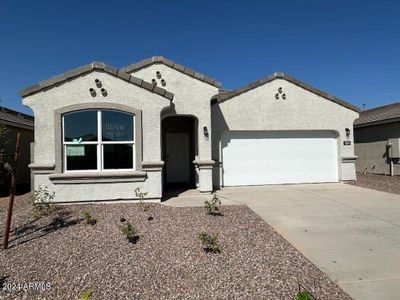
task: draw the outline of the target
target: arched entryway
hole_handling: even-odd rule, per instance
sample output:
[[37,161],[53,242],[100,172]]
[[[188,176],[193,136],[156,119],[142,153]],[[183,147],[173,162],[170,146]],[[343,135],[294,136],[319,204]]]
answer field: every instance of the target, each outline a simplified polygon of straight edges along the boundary
[[197,120],[194,116],[178,115],[176,116],[168,116],[162,119],[161,129],[162,131],[162,158],[165,163],[163,175],[164,188],[196,188],[196,171],[193,162],[197,154]]

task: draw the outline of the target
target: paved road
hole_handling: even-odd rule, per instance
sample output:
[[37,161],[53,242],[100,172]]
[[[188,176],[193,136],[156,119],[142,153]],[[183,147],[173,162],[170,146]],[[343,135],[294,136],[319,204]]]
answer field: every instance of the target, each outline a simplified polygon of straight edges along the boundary
[[[277,186],[225,188],[219,192],[224,204],[246,204],[274,228],[309,259],[335,281],[350,295],[357,300],[379,299],[384,300],[400,299],[400,195],[391,194],[339,183],[334,184],[285,185]],[[165,204],[176,206],[203,206],[204,199],[210,197],[193,192],[189,192],[179,197],[168,200]]]

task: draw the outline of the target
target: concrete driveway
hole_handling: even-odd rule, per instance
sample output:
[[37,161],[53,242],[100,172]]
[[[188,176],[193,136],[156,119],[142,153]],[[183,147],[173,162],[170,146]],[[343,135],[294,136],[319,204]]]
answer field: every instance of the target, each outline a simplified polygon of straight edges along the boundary
[[370,299],[400,299],[400,195],[391,194],[344,184],[319,184],[226,188],[219,192],[220,197],[228,204],[243,203],[247,205],[272,226],[283,236],[355,299],[365,300]]
[[[223,205],[246,204],[322,270],[356,300],[381,299],[400,299],[400,195],[386,193],[345,184],[331,184],[286,185],[276,186],[225,188],[218,192]],[[201,195],[195,190],[183,193],[166,201],[165,205],[178,206],[202,206],[205,199],[210,199],[212,195]]]

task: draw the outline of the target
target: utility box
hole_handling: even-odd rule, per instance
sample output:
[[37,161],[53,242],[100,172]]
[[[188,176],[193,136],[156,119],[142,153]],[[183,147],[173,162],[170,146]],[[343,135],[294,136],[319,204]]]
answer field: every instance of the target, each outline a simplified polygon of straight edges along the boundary
[[388,140],[388,144],[389,142],[391,145],[389,149],[389,158],[400,158],[400,138],[392,138]]

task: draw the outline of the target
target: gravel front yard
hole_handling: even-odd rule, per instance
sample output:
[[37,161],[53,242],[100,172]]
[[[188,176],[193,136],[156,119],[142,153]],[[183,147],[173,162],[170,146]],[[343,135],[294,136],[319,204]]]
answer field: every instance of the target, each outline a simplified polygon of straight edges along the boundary
[[[223,216],[208,216],[202,208],[175,208],[153,203],[146,213],[140,204],[94,204],[65,206],[51,216],[35,221],[31,214],[30,194],[16,198],[10,248],[0,253],[0,299],[78,299],[86,289],[93,289],[95,299],[286,299],[293,299],[298,289],[298,280],[316,288],[315,293],[319,299],[352,299],[246,206],[222,206]],[[218,233],[223,252],[217,254],[204,253],[197,236],[202,231]],[[130,244],[120,230],[122,216],[135,226],[141,235],[137,244]],[[10,284],[42,282],[51,284],[47,290],[4,291]],[[0,200],[0,230],[2,243],[7,203],[4,199]],[[85,225],[81,219],[82,210],[88,210],[97,220],[96,226]],[[149,222],[148,216],[155,218]]]
[[393,176],[374,174],[369,174],[365,175],[361,173],[357,173],[357,181],[349,184],[356,185],[362,187],[373,189],[381,191],[393,193],[400,194],[400,176]]

